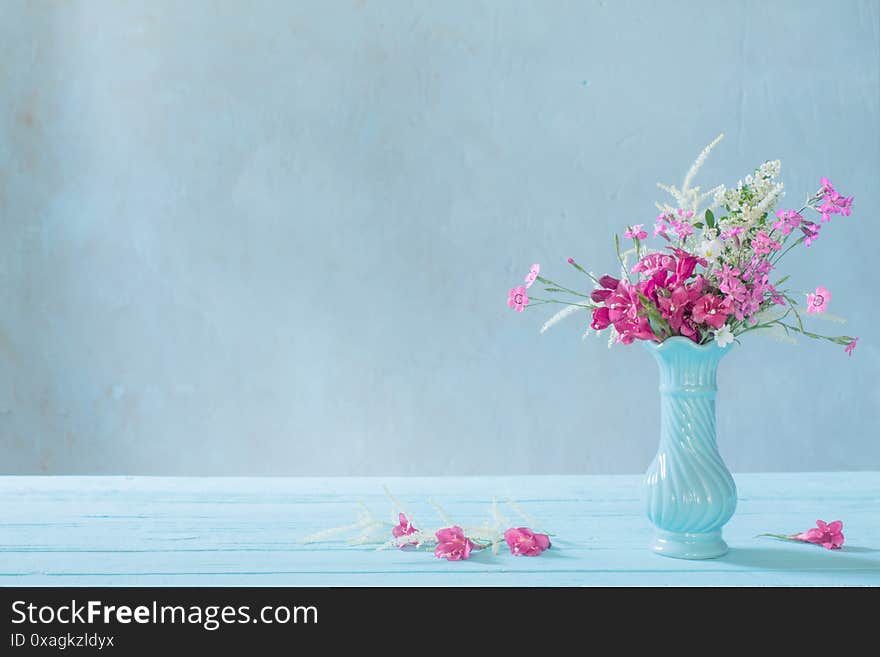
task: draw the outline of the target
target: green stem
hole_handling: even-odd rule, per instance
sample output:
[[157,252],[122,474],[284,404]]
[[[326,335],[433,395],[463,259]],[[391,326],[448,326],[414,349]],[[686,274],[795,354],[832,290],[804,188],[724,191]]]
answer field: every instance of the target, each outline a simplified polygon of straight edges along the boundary
[[592,310],[598,306],[588,305],[570,302],[562,300],[550,299],[546,299],[534,297],[530,297],[530,303],[532,300],[540,302],[539,304],[530,304],[525,307],[528,308],[534,305],[540,305],[549,303],[553,303],[571,306],[575,306],[584,308]]
[[589,296],[576,291],[570,289],[555,282],[540,276],[537,276],[536,280],[546,285],[550,285],[555,287],[562,291],[584,298],[589,298]]
[[579,271],[583,273],[593,280],[598,286],[599,282],[593,274],[586,270],[582,267],[575,261],[572,258],[569,262],[570,266],[571,265]]
[[621,269],[628,283],[632,283],[629,274],[629,273],[625,265],[620,251],[619,237],[615,232],[614,239],[616,252],[618,260],[621,266]]

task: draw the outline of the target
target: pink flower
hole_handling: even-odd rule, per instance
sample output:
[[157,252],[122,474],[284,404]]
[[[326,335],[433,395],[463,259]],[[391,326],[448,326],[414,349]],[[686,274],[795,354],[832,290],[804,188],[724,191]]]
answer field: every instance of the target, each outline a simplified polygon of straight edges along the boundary
[[537,278],[540,272],[540,264],[533,264],[530,269],[524,280],[526,284],[526,288],[530,288]]
[[[403,536],[410,535],[419,531],[413,526],[404,513],[399,513],[399,524],[391,529],[392,535],[396,538]],[[401,549],[402,548],[409,545],[414,545],[417,543],[413,541],[408,543],[400,544]]]
[[643,230],[643,224],[638,224],[626,229],[624,233],[624,237],[632,239],[636,239],[643,240],[647,238],[647,232]]
[[438,543],[435,549],[435,556],[438,558],[444,558],[450,561],[468,560],[471,550],[476,546],[465,536],[460,526],[452,526],[452,527],[441,529],[435,533]]
[[781,249],[781,245],[769,237],[765,231],[761,230],[752,238],[752,246],[756,254],[761,255],[769,254],[771,250],[777,250]]
[[807,296],[807,301],[808,305],[807,312],[810,314],[821,314],[825,312],[827,304],[831,301],[831,294],[826,288],[819,286],[814,293],[809,293]]
[[675,267],[674,270],[675,274],[671,284],[676,284],[681,283],[690,278],[698,264],[704,267],[708,266],[705,259],[695,256],[680,248],[668,247],[672,250],[676,257]]
[[843,523],[839,520],[827,524],[821,520],[816,520],[817,527],[795,535],[790,538],[814,544],[818,544],[829,550],[840,549],[844,542],[844,536],[842,532]]
[[851,357],[852,354],[856,346],[859,339],[858,337],[853,338],[851,342],[847,344],[845,348],[845,352]]
[[732,313],[732,300],[728,299],[723,299],[712,294],[706,294],[695,302],[692,313],[693,320],[697,323],[705,323],[716,329],[720,329],[725,324],[727,317]]
[[526,288],[523,286],[519,286],[510,289],[509,293],[508,304],[509,307],[514,309],[518,312],[523,312],[524,308],[529,304],[529,299],[526,292]]
[[817,239],[820,229],[820,225],[813,223],[805,223],[801,226],[801,230],[804,232],[805,238],[804,242],[806,247],[810,247],[813,242]]
[[518,528],[511,528],[505,531],[504,538],[508,545],[511,553],[515,556],[538,556],[544,551],[548,549],[551,545],[548,535],[534,532],[531,529],[524,527]]
[[793,210],[779,210],[776,214],[778,221],[773,224],[774,229],[780,230],[784,236],[791,233],[793,229],[798,227],[803,219],[803,217],[797,212]]
[[720,236],[723,241],[729,238],[734,237],[744,232],[745,232],[745,228],[741,227],[731,227],[728,231],[722,232]]
[[715,272],[720,281],[719,290],[736,300],[742,300],[747,292],[747,289],[740,279],[741,271],[737,268],[730,268],[729,264],[724,263],[721,270]]
[[594,289],[591,293],[591,300],[597,303],[602,303],[608,298],[617,287],[620,281],[617,279],[608,275],[603,275],[598,282],[601,287]]
[[684,285],[679,285],[672,289],[668,296],[657,294],[657,303],[663,316],[669,323],[674,332],[679,333],[683,327],[684,321],[685,313],[691,309],[691,305],[700,295],[702,291],[702,278],[697,285],[686,286]]
[[608,307],[602,306],[593,309],[592,316],[591,328],[598,331],[603,330],[611,324]]
[[633,266],[631,271],[634,273],[642,272],[648,277],[652,277],[660,271],[667,271],[671,272],[675,271],[675,259],[671,256],[660,253],[653,253],[643,257]]
[[692,225],[685,221],[673,221],[672,224],[673,228],[680,239],[683,240],[687,237],[693,235],[694,229]]
[[820,181],[822,186],[821,191],[823,203],[817,209],[821,216],[821,221],[824,222],[830,221],[831,214],[842,214],[845,216],[850,216],[853,199],[853,197],[845,197],[839,194],[828,179],[823,177]]

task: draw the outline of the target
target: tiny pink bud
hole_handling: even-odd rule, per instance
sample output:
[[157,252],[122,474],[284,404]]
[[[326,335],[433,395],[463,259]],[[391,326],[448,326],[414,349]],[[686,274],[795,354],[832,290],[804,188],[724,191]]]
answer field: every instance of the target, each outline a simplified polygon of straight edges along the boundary
[[574,263],[574,259],[571,257],[569,257],[567,261],[569,264],[573,264]]

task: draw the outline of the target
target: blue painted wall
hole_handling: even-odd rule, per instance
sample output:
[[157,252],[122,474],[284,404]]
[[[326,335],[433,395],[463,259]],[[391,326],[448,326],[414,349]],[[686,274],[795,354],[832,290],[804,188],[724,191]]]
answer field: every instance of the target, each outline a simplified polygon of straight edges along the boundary
[[825,174],[856,199],[853,217],[835,219],[812,249],[786,259],[794,281],[805,290],[823,284],[835,294],[831,312],[850,318],[843,331],[862,337],[853,359],[832,345],[751,339],[722,363],[719,424],[721,449],[734,470],[880,469],[876,210],[880,205],[880,3],[863,2],[380,2],[3,2],[0,15],[0,466],[4,473],[408,474],[644,471],[656,447],[659,411],[655,365],[641,348],[607,350],[601,338],[581,342],[582,319],[539,336],[542,309],[518,316],[505,306],[506,292],[535,261],[564,282],[579,282],[564,262],[571,255],[598,271],[614,269],[610,235],[626,223],[652,221],[657,180],[677,182],[700,148],[722,130],[728,134],[699,177],[705,185],[734,182],[766,158],[781,158],[790,202],[797,203]]

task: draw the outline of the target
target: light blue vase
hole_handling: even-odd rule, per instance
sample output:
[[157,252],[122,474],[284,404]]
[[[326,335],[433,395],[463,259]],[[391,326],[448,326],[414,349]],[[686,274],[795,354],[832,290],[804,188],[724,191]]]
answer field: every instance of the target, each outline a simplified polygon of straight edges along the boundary
[[652,548],[656,553],[666,556],[687,559],[708,559],[726,554],[728,548],[722,537],[722,528],[734,513],[737,499],[735,484],[717,449],[715,417],[716,376],[718,362],[732,347],[719,348],[714,342],[701,346],[684,337],[672,337],[661,343],[642,342],[658,363],[660,372],[661,422],[660,443],[657,454],[646,474],[643,489],[643,502],[649,519],[656,528]]

